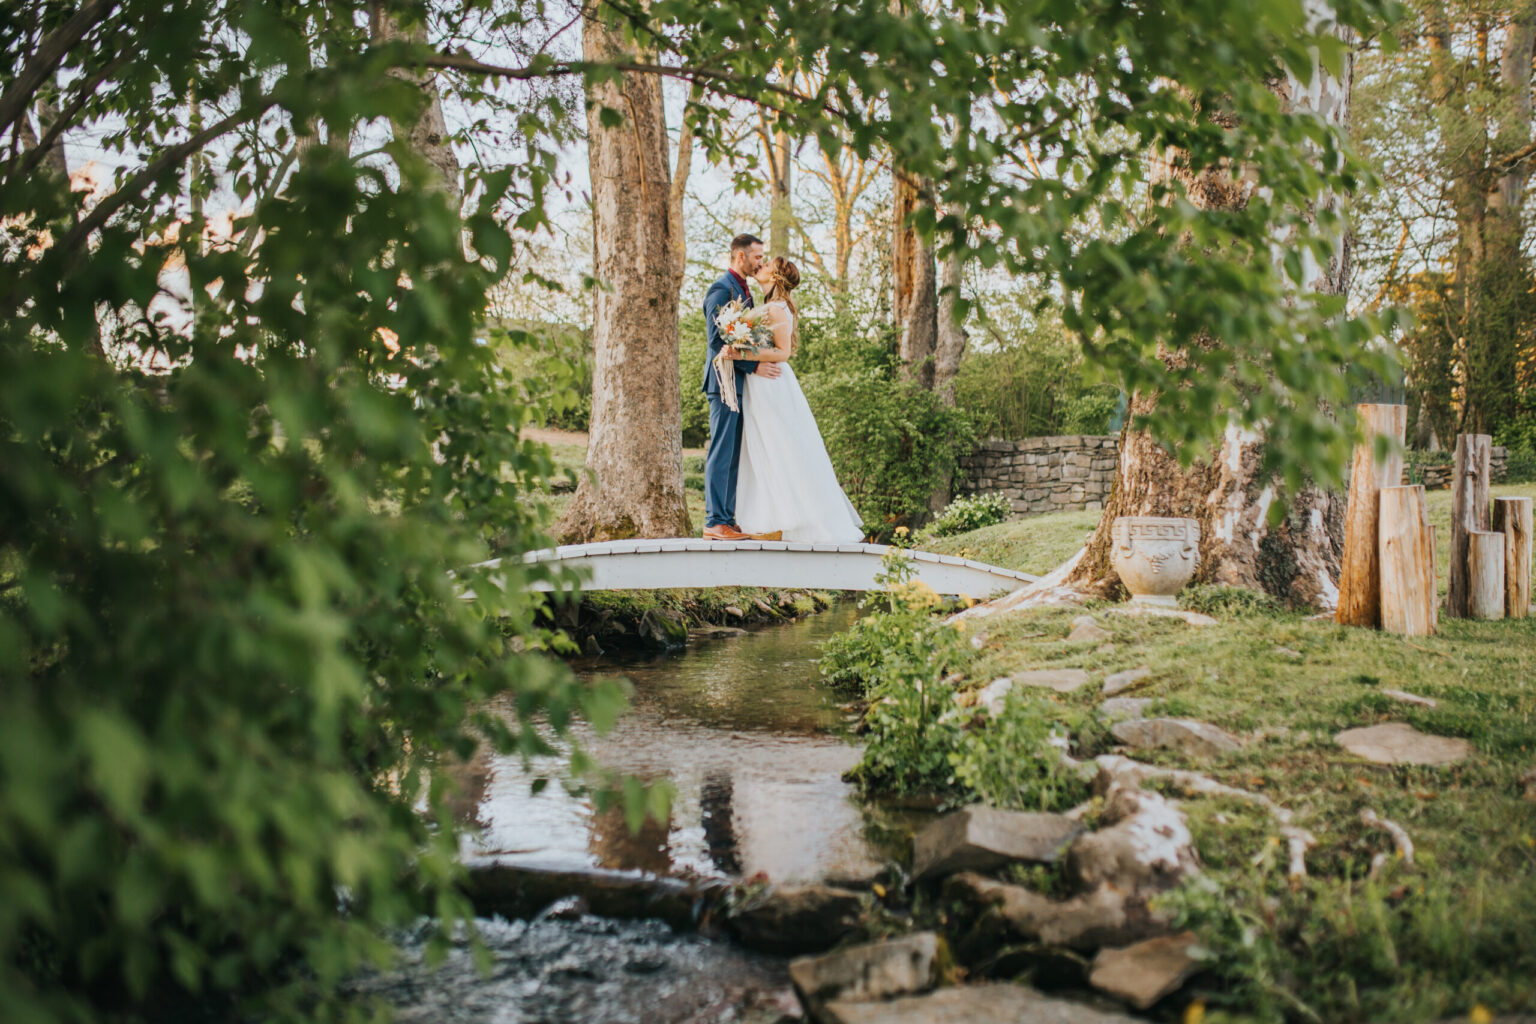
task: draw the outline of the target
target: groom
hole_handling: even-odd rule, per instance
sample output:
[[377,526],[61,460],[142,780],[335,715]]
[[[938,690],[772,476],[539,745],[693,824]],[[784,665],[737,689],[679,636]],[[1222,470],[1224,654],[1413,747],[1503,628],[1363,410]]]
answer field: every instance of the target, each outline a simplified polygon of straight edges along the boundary
[[[753,235],[741,234],[731,241],[729,269],[707,291],[703,305],[707,336],[707,350],[702,389],[708,397],[710,412],[710,435],[705,464],[705,492],[706,516],[704,538],[712,540],[741,540],[749,538],[735,524],[735,502],[742,443],[741,412],[732,410],[721,400],[719,385],[712,363],[724,344],[718,333],[716,319],[722,307],[737,299],[750,308],[753,302],[747,282],[757,271],[762,262],[764,243]],[[771,380],[782,372],[778,364],[735,360],[736,391],[742,398],[738,405],[745,402],[744,375],[755,372]]]

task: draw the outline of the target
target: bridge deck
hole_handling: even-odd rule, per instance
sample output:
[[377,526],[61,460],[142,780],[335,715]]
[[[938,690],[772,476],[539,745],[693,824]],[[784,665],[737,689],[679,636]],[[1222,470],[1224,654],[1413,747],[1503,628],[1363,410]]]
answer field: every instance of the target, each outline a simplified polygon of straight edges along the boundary
[[[611,590],[745,586],[840,590],[867,590],[877,588],[874,578],[889,547],[875,544],[819,544],[778,541],[708,541],[696,538],[617,541],[559,547],[524,554],[524,562],[552,562],[583,569],[590,574],[584,590]],[[1013,590],[1037,580],[1036,576],[955,556],[909,550],[917,578],[942,594],[962,594],[980,598],[1002,590]],[[533,589],[551,590],[550,584],[541,581]],[[479,567],[496,568],[501,560],[494,560]]]

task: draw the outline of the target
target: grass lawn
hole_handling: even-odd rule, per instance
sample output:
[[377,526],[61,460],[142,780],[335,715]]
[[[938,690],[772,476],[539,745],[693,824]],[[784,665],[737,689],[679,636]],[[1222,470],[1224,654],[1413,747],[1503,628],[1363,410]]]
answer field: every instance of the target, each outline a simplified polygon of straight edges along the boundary
[[[1204,1000],[1204,1021],[1423,1021],[1466,1016],[1480,1005],[1498,1013],[1536,1009],[1536,803],[1524,797],[1520,777],[1536,766],[1536,618],[1494,622],[1443,619],[1438,635],[1413,640],[1283,612],[1217,614],[1217,626],[1195,627],[1178,620],[1120,616],[1092,604],[1085,610],[1114,635],[1108,642],[1068,643],[1063,640],[1082,608],[1035,609],[1001,615],[974,624],[988,635],[967,671],[969,686],[1032,668],[1080,667],[1089,671],[1091,684],[1070,695],[1042,692],[1085,754],[1103,753],[1115,744],[1095,711],[1104,674],[1145,666],[1151,673],[1125,696],[1153,698],[1149,716],[1197,717],[1248,739],[1242,750],[1208,760],[1165,752],[1136,752],[1138,759],[1205,771],[1226,784],[1265,794],[1293,811],[1319,843],[1307,856],[1308,880],[1287,881],[1285,847],[1267,814],[1239,800],[1192,798],[1184,802],[1205,868],[1204,879],[1169,899],[1216,957],[1215,966],[1191,991]],[[1040,573],[1062,559],[1092,526],[1092,514],[1068,514],[1014,522],[947,539],[942,548]],[[1339,730],[1390,721],[1408,722],[1420,731],[1470,740],[1473,753],[1463,764],[1445,767],[1385,766],[1360,760],[1334,743]],[[1375,879],[1367,880],[1374,855],[1394,850],[1388,834],[1361,823],[1366,808],[1403,826],[1417,847],[1412,866],[1393,856]],[[1449,494],[1430,495],[1431,518],[1439,525],[1441,588],[1446,568]],[[1435,700],[1433,708],[1398,702],[1382,692],[1391,687]],[[1496,494],[1536,494],[1536,485],[1497,487]]]
[[[543,431],[537,439],[548,444],[558,473],[569,473],[579,480],[582,474],[586,455],[586,444],[579,440],[583,435],[560,436],[561,432]],[[684,450],[684,479],[686,503],[696,532],[702,532],[704,520],[703,455],[691,450]],[[543,505],[547,509],[548,521],[551,525],[561,519],[572,500],[573,492],[566,491],[560,493],[528,496],[525,500]]]

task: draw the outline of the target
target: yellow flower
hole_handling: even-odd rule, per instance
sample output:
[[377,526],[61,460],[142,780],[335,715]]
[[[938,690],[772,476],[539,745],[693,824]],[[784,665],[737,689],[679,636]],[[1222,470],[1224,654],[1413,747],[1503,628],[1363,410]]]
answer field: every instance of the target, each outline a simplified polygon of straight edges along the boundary
[[951,625],[956,631],[962,633],[966,632],[966,623],[962,620],[957,620],[951,623]]
[[895,528],[894,534],[898,536],[905,536],[911,532],[907,526],[899,526]]
[[1475,1004],[1469,1013],[1468,1018],[1469,1024],[1491,1024],[1493,1018],[1491,1013],[1487,1008],[1480,1004]]
[[1205,1006],[1202,1000],[1197,1000],[1188,1005],[1183,1016],[1183,1024],[1202,1024],[1205,1016]]

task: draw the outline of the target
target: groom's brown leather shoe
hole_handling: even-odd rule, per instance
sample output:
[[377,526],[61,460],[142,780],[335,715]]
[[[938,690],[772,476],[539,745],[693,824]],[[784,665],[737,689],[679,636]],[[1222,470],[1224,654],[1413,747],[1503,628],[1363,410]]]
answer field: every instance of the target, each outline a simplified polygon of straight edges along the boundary
[[709,526],[704,529],[703,536],[705,540],[735,541],[749,539],[748,535],[742,532],[732,524],[721,524],[714,526]]

